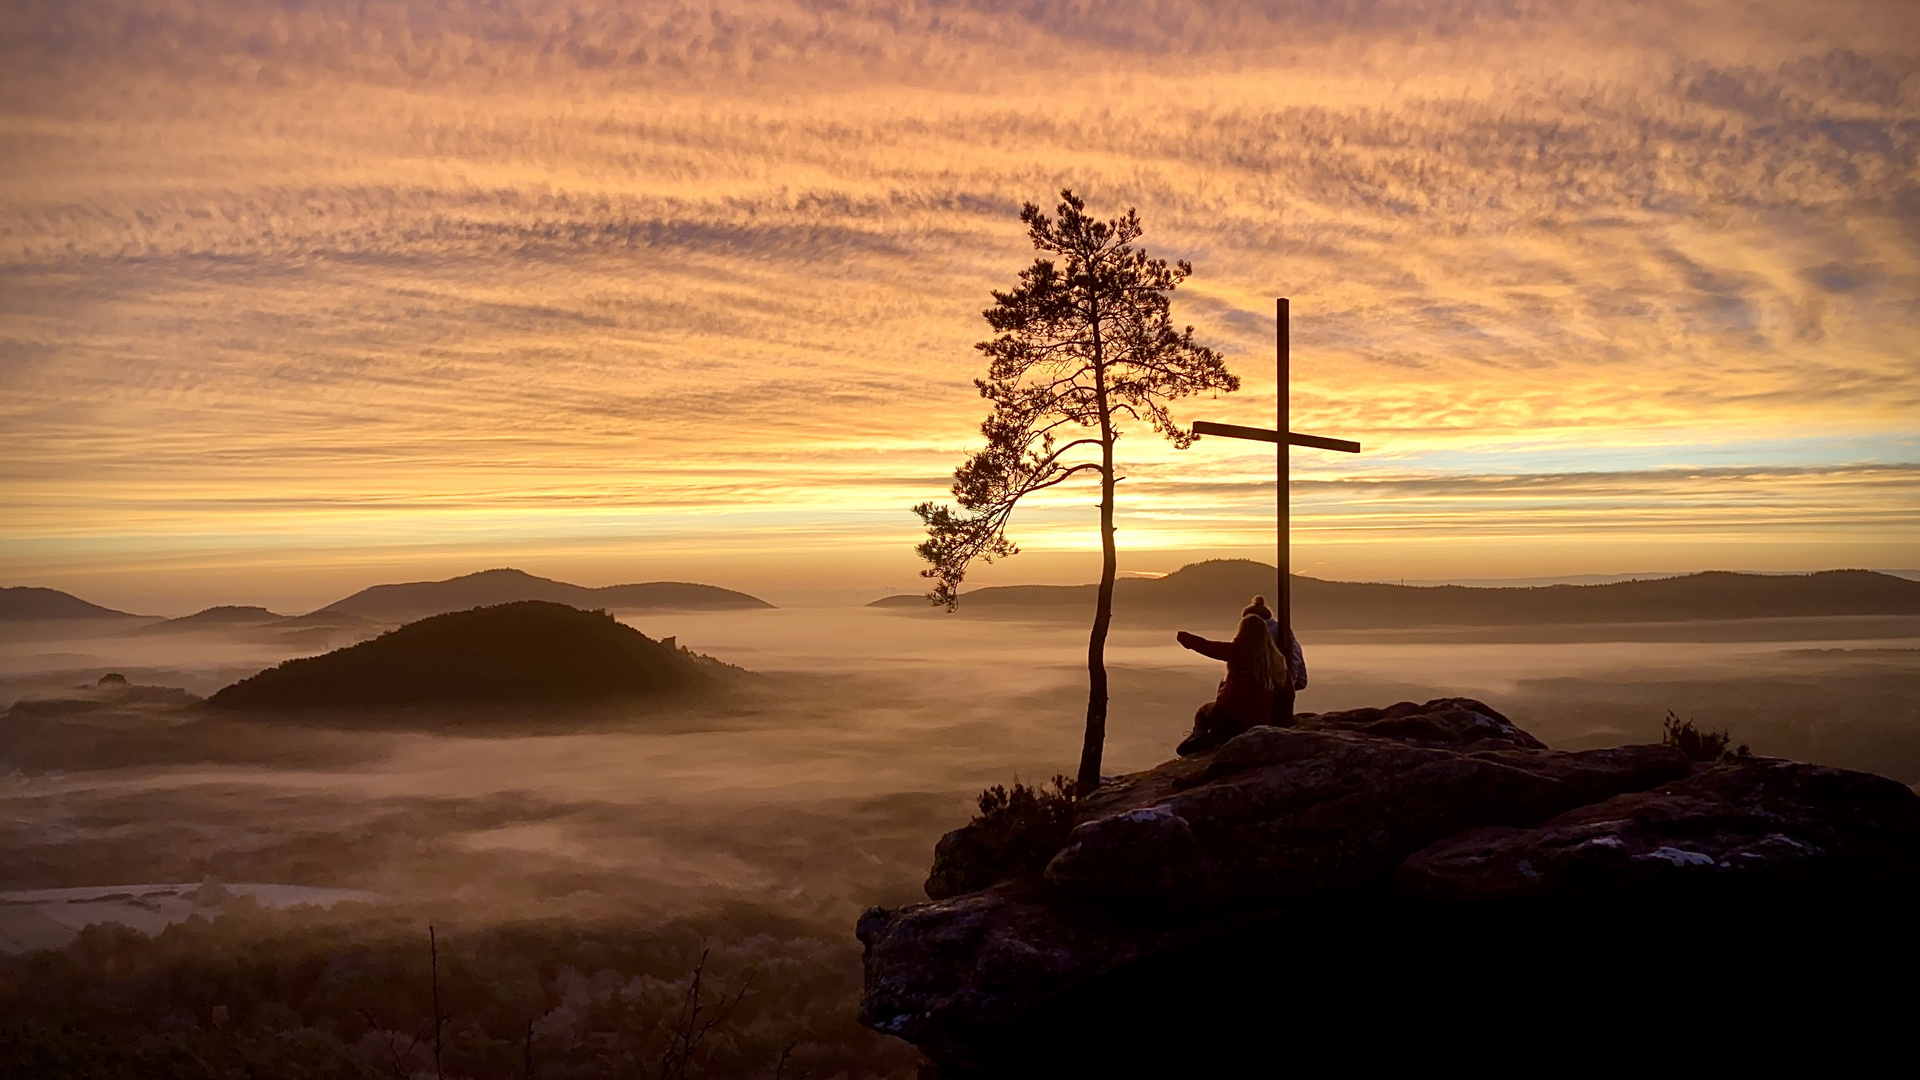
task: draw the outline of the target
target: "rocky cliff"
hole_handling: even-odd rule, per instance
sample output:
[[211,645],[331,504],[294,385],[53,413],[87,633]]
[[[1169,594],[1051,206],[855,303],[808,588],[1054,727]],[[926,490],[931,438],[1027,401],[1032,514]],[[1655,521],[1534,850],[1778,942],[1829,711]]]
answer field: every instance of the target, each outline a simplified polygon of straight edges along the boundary
[[[950,1075],[999,1075],[1036,1054],[1092,1041],[1130,1055],[1189,1039],[1188,1024],[1255,1037],[1221,1018],[1237,1009],[1270,1026],[1280,1016],[1328,1015],[1331,987],[1367,970],[1369,1008],[1379,1008],[1381,989],[1438,980],[1457,995],[1475,978],[1499,982],[1577,935],[1576,961],[1555,967],[1562,989],[1592,978],[1625,950],[1686,947],[1729,934],[1713,922],[1745,919],[1733,936],[1768,932],[1785,904],[1841,905],[1853,926],[1906,908],[1920,879],[1920,796],[1894,780],[1778,759],[1743,757],[1696,763],[1671,746],[1634,746],[1575,752],[1551,751],[1485,704],[1463,698],[1299,717],[1296,728],[1256,727],[1215,751],[1110,781],[1075,807],[1072,829],[1044,869],[948,896],[961,876],[936,865],[928,903],[867,911],[857,926],[867,968],[861,1022],[913,1042]],[[967,850],[965,829],[941,841],[945,853]],[[1827,922],[1802,910],[1791,921],[1803,929]],[[1311,983],[1310,1009],[1297,996]]]

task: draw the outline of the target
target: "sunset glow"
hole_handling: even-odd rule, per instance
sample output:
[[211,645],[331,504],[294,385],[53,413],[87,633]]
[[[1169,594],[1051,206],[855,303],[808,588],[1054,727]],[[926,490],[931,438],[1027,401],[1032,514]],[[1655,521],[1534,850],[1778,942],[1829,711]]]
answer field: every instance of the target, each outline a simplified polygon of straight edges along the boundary
[[[374,582],[510,565],[587,584],[683,578],[782,596],[917,588],[912,503],[943,497],[951,470],[978,440],[981,310],[1032,257],[1017,212],[1070,186],[1106,215],[1139,208],[1150,253],[1195,264],[1174,310],[1245,379],[1239,395],[1181,403],[1179,418],[1272,424],[1272,298],[1294,303],[1294,427],[1361,440],[1363,456],[1294,451],[1295,569],[1326,578],[1379,579],[1920,565],[1920,22],[1906,3],[1204,5],[380,3],[131,0],[92,4],[18,3],[0,15],[0,434],[0,577],[159,614],[225,601],[302,611]],[[1272,452],[1215,438],[1175,452],[1143,427],[1121,442],[1121,568],[1156,573],[1205,556],[1272,557]],[[980,573],[979,582],[1091,580],[1096,546],[1092,485],[1051,490],[1014,519],[1024,555]]]

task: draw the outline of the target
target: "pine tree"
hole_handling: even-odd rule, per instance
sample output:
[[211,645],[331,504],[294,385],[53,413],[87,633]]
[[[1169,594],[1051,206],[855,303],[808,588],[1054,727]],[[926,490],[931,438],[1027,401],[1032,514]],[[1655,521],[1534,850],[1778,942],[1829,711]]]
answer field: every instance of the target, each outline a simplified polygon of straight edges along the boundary
[[1085,214],[1085,202],[1067,190],[1052,217],[1030,202],[1021,213],[1034,247],[1065,262],[1043,255],[1021,274],[1018,288],[993,294],[995,305],[983,312],[995,335],[975,346],[989,358],[988,376],[974,383],[993,408],[981,428],[987,443],[956,470],[952,492],[958,507],[928,502],[914,507],[929,535],[915,550],[931,565],[921,575],[937,581],[928,598],[954,610],[968,565],[976,558],[986,562],[1018,553],[1005,530],[1020,499],[1081,474],[1099,475],[1102,573],[1088,652],[1089,692],[1084,743],[1076,783],[1083,795],[1099,784],[1108,699],[1104,652],[1116,576],[1114,448],[1124,421],[1144,421],[1180,449],[1190,445],[1195,435],[1174,422],[1166,403],[1200,391],[1236,391],[1240,385],[1216,352],[1194,342],[1192,326],[1176,331],[1169,316],[1169,296],[1192,271],[1189,263],[1152,259],[1131,245],[1143,232],[1134,210],[1115,220],[1099,221]]

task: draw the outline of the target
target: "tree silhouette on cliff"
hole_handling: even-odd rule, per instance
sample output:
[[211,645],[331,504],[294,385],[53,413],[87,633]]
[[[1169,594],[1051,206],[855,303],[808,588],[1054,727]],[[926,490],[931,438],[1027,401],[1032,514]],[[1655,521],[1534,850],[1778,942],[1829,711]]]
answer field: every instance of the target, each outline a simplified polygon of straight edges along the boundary
[[1042,256],[1021,273],[1017,289],[993,293],[995,304],[983,312],[996,336],[975,345],[989,360],[988,376],[974,383],[993,408],[981,428],[987,443],[956,469],[952,492],[958,507],[928,502],[914,507],[929,535],[915,550],[931,565],[921,575],[937,581],[928,598],[953,610],[969,563],[1010,556],[1019,550],[1006,535],[1007,522],[1020,499],[1083,474],[1099,475],[1103,568],[1088,653],[1089,689],[1085,736],[1076,784],[1083,794],[1098,785],[1108,698],[1104,653],[1116,576],[1114,448],[1124,421],[1144,422],[1182,449],[1195,438],[1172,419],[1166,403],[1200,391],[1235,391],[1240,385],[1217,353],[1193,341],[1193,328],[1175,329],[1169,315],[1169,296],[1191,272],[1191,264],[1154,259],[1131,246],[1143,231],[1135,211],[1105,222],[1086,215],[1084,201],[1065,189],[1053,217],[1031,202],[1021,212],[1034,247],[1065,261]]

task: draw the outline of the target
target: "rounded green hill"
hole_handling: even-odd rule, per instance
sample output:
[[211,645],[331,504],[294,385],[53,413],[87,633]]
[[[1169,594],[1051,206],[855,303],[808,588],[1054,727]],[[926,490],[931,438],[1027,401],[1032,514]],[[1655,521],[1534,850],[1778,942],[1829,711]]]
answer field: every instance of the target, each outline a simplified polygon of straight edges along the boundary
[[524,601],[445,614],[414,622],[367,641],[315,657],[290,660],[220,690],[207,701],[210,708],[233,710],[300,710],[494,703],[581,703],[694,694],[718,688],[740,669],[650,638],[602,613],[544,601]]

